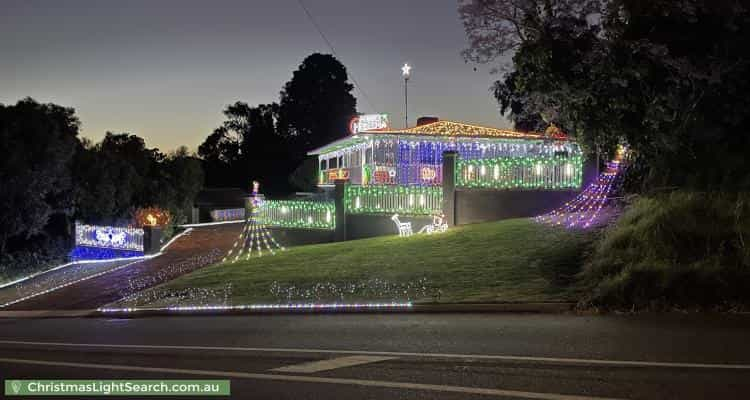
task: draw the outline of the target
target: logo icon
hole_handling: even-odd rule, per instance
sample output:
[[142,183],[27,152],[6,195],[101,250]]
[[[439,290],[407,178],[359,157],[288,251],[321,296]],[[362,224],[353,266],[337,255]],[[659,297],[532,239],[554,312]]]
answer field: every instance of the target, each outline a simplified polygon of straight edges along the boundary
[[21,383],[22,382],[15,380],[11,382],[11,387],[14,393],[14,394],[18,394],[20,392],[21,388]]

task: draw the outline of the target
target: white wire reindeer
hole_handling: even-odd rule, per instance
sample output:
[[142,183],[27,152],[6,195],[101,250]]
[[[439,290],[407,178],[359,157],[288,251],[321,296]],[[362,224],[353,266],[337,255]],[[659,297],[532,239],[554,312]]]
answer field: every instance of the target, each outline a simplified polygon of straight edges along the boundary
[[399,217],[398,219],[398,214],[394,214],[391,218],[397,226],[399,232],[399,236],[403,237],[410,236],[413,234],[411,223],[412,222],[400,222]]
[[424,233],[428,234],[439,233],[445,232],[448,228],[447,223],[443,222],[444,218],[443,214],[434,214],[432,223],[424,226],[417,233]]

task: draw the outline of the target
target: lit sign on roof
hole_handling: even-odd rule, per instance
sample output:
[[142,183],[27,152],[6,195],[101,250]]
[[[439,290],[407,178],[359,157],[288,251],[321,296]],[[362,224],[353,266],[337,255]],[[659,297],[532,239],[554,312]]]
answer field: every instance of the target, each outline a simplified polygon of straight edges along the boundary
[[387,129],[389,126],[389,119],[387,114],[365,114],[353,118],[350,123],[350,133],[355,134],[364,131],[382,129]]

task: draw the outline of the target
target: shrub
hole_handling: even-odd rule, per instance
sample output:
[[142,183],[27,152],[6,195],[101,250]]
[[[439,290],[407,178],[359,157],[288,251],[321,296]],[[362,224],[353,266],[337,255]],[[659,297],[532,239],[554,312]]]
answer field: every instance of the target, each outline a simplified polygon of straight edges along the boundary
[[65,239],[57,237],[35,242],[26,249],[8,253],[0,254],[0,284],[14,280],[28,275],[34,273],[42,271],[66,262],[69,249],[69,243]]
[[750,195],[746,193],[700,193],[681,191],[636,199],[612,227],[606,230],[580,275],[588,293],[582,301],[582,306],[594,306],[606,308],[657,309],[669,307],[690,308],[723,308],[750,304],[750,212]]

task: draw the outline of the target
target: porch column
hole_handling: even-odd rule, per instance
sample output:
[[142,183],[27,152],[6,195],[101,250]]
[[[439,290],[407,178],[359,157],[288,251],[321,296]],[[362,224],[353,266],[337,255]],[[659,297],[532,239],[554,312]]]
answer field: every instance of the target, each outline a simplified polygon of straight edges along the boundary
[[455,226],[456,222],[455,209],[455,183],[456,163],[458,155],[457,151],[443,151],[442,178],[442,186],[443,196],[442,211],[445,217],[444,221],[450,226]]
[[334,179],[335,189],[334,193],[335,215],[335,224],[334,241],[346,241],[346,217],[344,200],[345,190],[345,186],[349,180],[343,179]]

